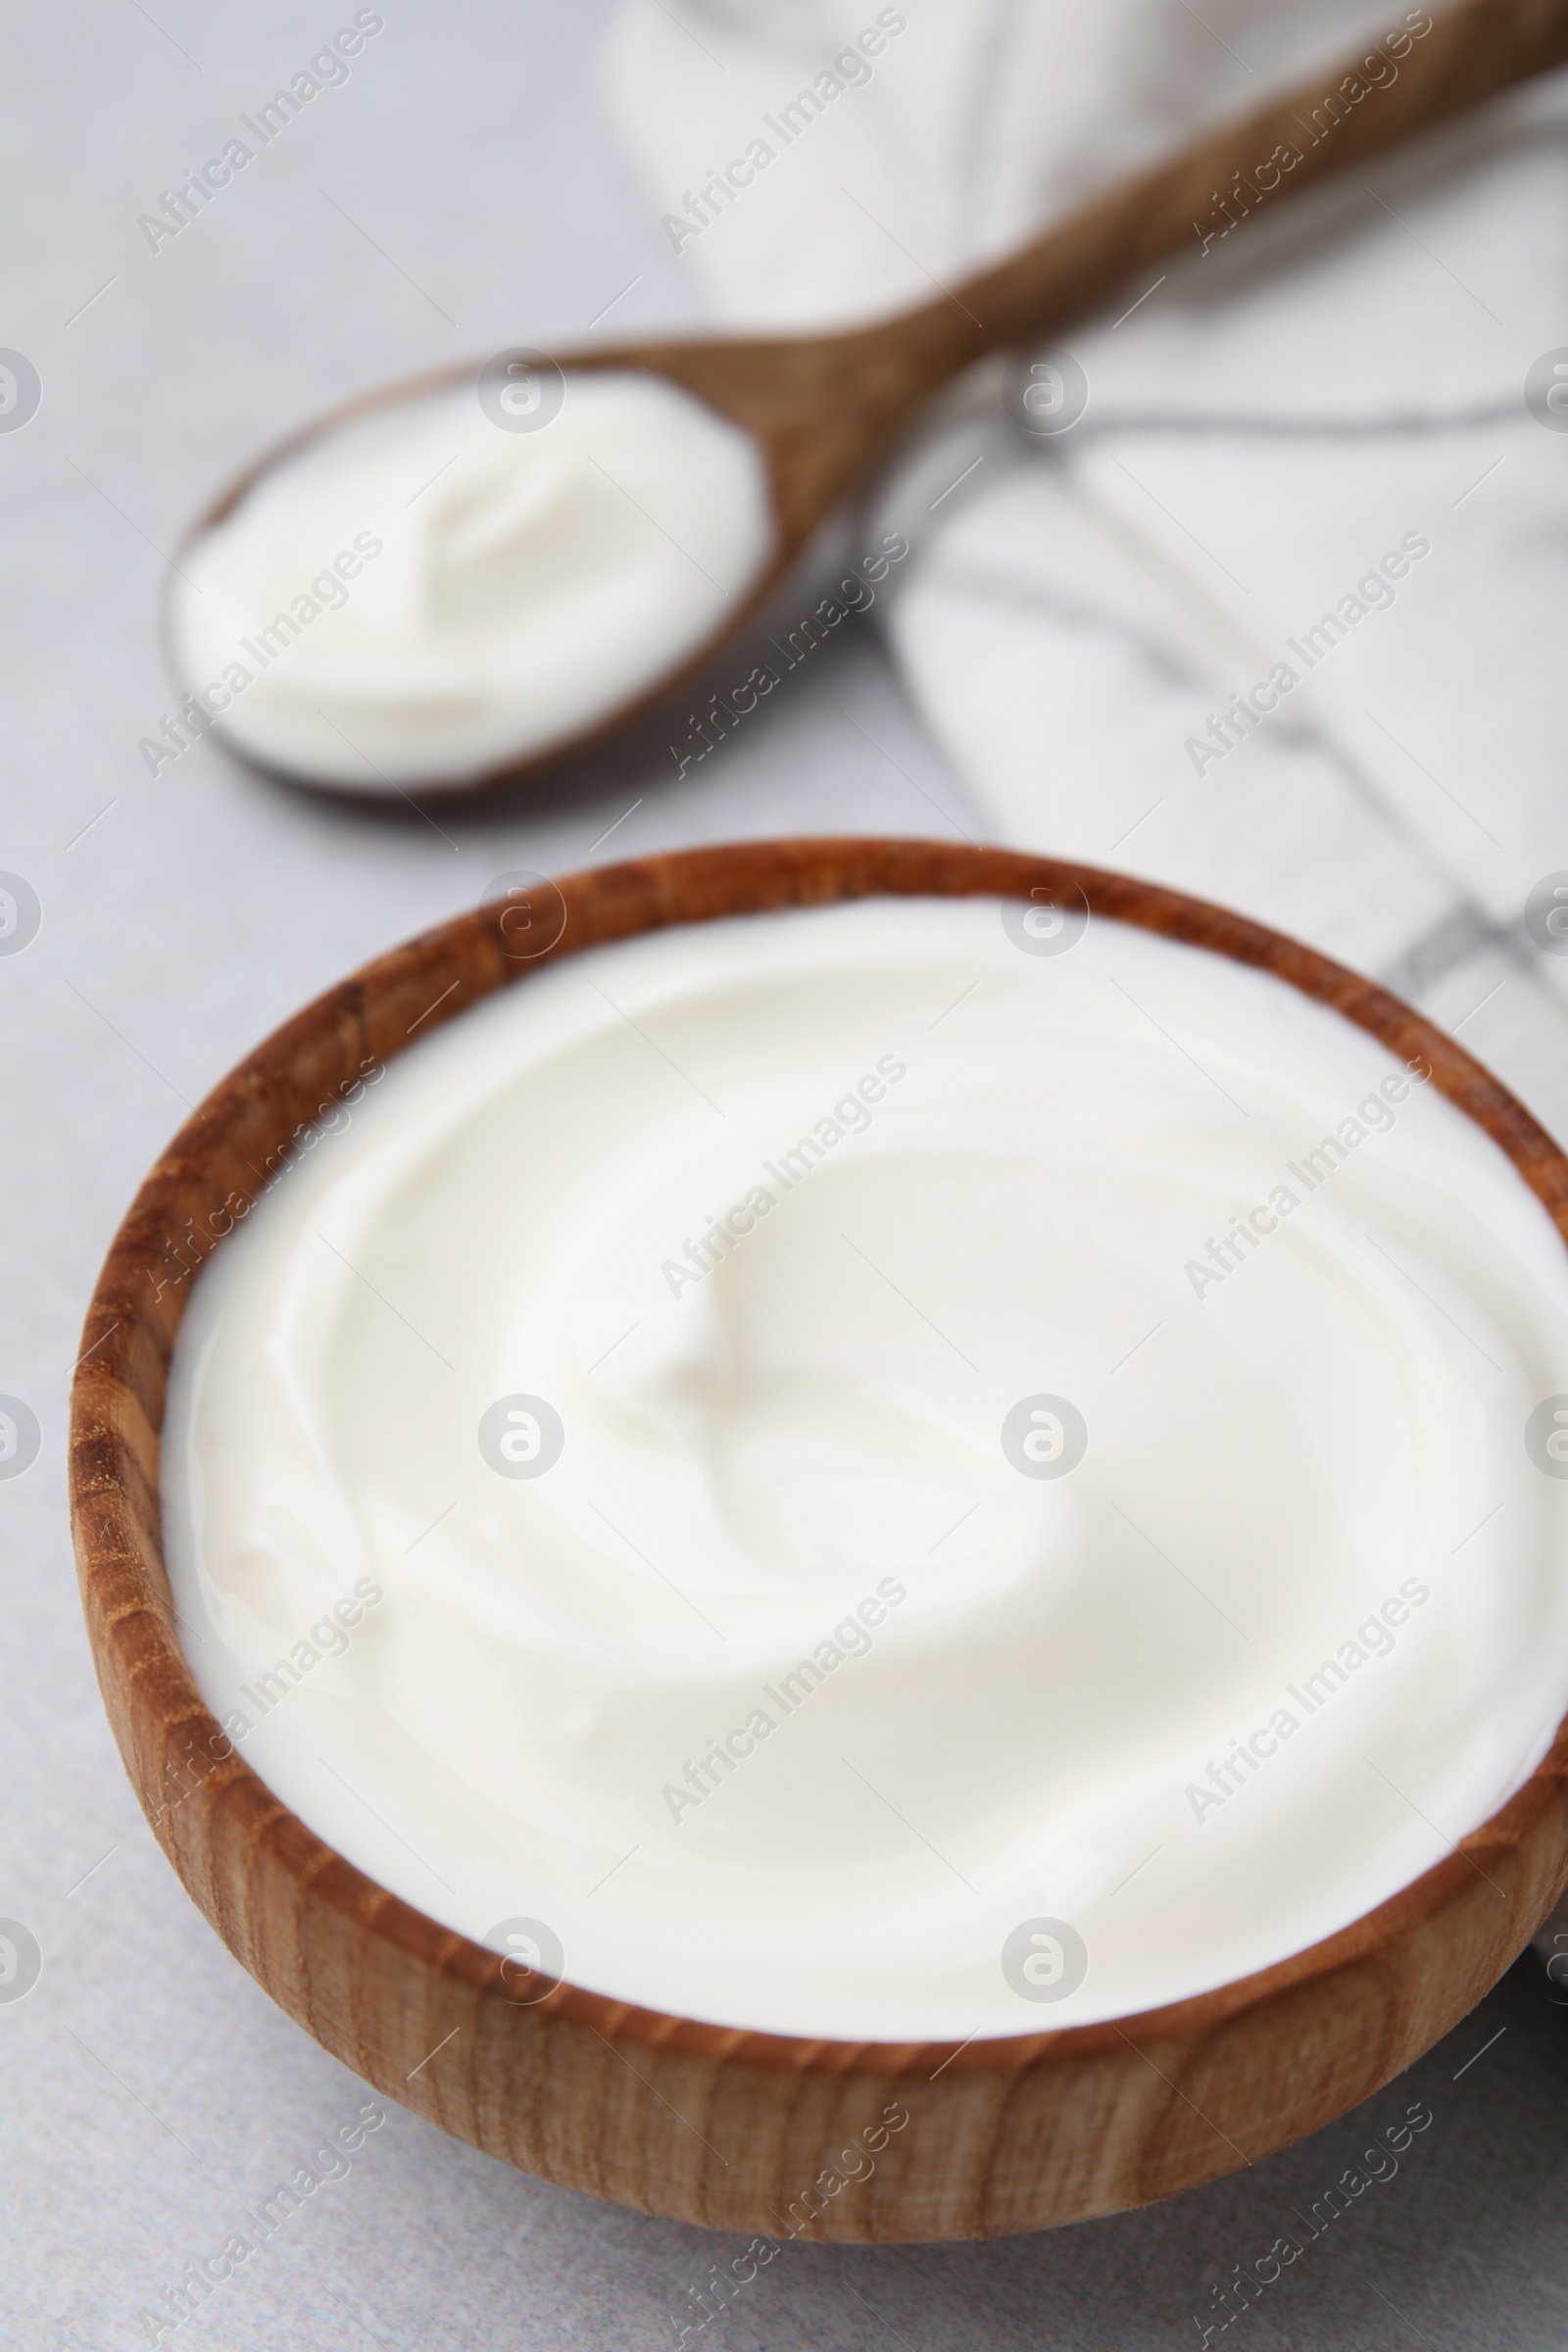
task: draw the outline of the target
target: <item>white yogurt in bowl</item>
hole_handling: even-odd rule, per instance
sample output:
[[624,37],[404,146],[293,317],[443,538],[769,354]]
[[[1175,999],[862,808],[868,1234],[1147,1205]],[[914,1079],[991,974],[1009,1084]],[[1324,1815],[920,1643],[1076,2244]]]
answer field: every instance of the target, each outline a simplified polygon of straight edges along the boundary
[[770,557],[775,537],[765,458],[753,437],[669,381],[634,370],[547,371],[390,404],[320,432],[292,457],[269,466],[229,512],[183,552],[171,609],[174,662],[201,723],[259,763],[340,789],[378,792],[408,785],[460,787],[553,750],[625,708],[695,654],[741,605]]
[[359,1868],[437,1920],[610,1996],[714,2023],[848,2040],[963,2040],[1122,2017],[1236,1980],[1321,1940],[1419,1877],[1530,1775],[1568,1705],[1568,1482],[1545,1474],[1521,1434],[1543,1401],[1568,1391],[1568,1258],[1546,1212],[1482,1130],[1370,1037],[1270,976],[1114,921],[1033,933],[1012,902],[889,899],[671,928],[542,967],[401,1055],[256,1206],[198,1281],[176,1344],[164,1429],[165,1548],[192,1674],[228,1736],[280,1798]]

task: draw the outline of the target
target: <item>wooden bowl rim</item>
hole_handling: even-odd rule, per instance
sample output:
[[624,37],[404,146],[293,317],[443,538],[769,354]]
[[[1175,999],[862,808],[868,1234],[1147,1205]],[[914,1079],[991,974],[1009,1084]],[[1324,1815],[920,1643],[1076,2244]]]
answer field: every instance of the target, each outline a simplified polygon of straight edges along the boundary
[[[70,1491],[78,1573],[91,1627],[94,1580],[134,1586],[92,1646],[106,1703],[119,1697],[128,1716],[158,1708],[162,1730],[224,1737],[196,1688],[174,1634],[172,1608],[139,1560],[115,1542],[107,1522],[135,1505],[148,1477],[136,1440],[133,1360],[154,1348],[167,1371],[187,1292],[166,1339],[134,1310],[133,1294],[144,1290],[146,1234],[158,1229],[161,1188],[204,1161],[232,1120],[282,1075],[301,1049],[407,973],[411,956],[430,971],[486,938],[499,950],[493,972],[431,1012],[427,1031],[566,956],[673,925],[875,897],[1002,897],[1081,892],[1094,918],[1119,920],[1273,974],[1369,1033],[1405,1060],[1418,1054],[1431,1063],[1431,1082],[1500,1147],[1568,1243],[1568,1158],[1519,1102],[1451,1037],[1373,981],[1248,917],[1161,885],[1044,855],[908,839],[828,835],[749,842],[656,856],[554,878],[569,918],[557,945],[527,962],[508,961],[498,902],[483,904],[371,960],[273,1031],[212,1090],[149,1172],[111,1244],[86,1315],[72,1395]],[[1332,1936],[1269,1967],[1176,2002],[1111,2020],[964,2042],[842,2040],[767,2033],[654,2011],[563,1981],[531,2013],[625,2042],[798,2074],[890,2078],[918,2071],[1018,2073],[1157,2040],[1197,2045],[1241,2012],[1377,1959],[1453,1904],[1491,1851],[1504,1852],[1553,1809],[1568,1772],[1568,1716],[1539,1764],[1502,1806],[1426,1872]],[[210,1792],[281,1852],[305,1898],[332,1906],[347,1927],[466,1988],[509,2000],[499,1956],[395,1896],[330,1847],[283,1805],[231,1745],[228,1757],[205,1771]],[[593,903],[632,919],[568,945],[572,912]],[[116,1653],[110,1635],[137,1618],[137,1668]],[[173,1860],[172,1840],[143,1795],[149,1821]],[[152,1496],[162,1569],[160,1489]]]

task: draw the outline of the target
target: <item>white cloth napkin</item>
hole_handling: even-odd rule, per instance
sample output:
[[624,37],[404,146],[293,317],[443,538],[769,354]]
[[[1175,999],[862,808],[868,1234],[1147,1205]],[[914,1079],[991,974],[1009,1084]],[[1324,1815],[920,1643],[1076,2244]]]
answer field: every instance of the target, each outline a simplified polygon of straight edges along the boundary
[[[1526,371],[1568,336],[1568,77],[1556,74],[1400,153],[1213,240],[1063,339],[1091,387],[1083,419],[1055,438],[1025,436],[1001,398],[1002,365],[979,369],[876,499],[876,517],[914,543],[877,607],[911,695],[999,839],[1128,868],[1241,907],[1383,977],[1462,1034],[1560,1135],[1568,1136],[1568,958],[1539,950],[1523,920],[1530,891],[1568,861],[1553,658],[1568,601],[1568,434],[1544,428],[1524,402]],[[807,331],[917,303],[1068,213],[1105,184],[1424,12],[1352,0],[1287,9],[1276,0],[623,0],[602,56],[607,101],[673,246],[727,325]],[[1299,680],[1254,727],[1210,723],[1281,662]]]

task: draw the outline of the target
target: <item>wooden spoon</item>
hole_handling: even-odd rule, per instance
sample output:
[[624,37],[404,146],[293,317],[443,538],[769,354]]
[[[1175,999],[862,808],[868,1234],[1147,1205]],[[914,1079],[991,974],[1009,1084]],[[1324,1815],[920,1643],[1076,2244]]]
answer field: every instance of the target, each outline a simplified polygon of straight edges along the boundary
[[[925,305],[865,327],[818,336],[641,343],[558,355],[563,370],[643,369],[680,385],[756,437],[767,464],[776,537],[766,564],[726,621],[654,686],[626,698],[582,731],[474,779],[432,776],[412,788],[453,796],[536,777],[663,708],[754,625],[817,529],[933,392],[997,348],[1041,341],[1101,307],[1150,268],[1187,251],[1199,256],[1235,226],[1568,59],[1568,0],[1469,0],[1435,20],[1416,9],[1382,44],[1394,79],[1369,80],[1370,46],[1167,162],[1121,183],[1010,259]],[[226,517],[269,469],[347,422],[385,407],[461,387],[478,372],[471,361],[399,381],[331,411],[269,451],[197,520],[184,545]]]

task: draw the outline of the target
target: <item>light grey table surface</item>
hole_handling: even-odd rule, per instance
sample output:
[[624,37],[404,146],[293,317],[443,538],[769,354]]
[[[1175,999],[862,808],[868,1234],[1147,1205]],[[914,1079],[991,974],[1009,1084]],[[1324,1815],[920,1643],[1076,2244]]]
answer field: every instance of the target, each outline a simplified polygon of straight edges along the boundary
[[[77,7],[11,13],[3,178],[12,254],[0,336],[40,369],[44,406],[24,432],[0,437],[9,699],[0,772],[0,867],[25,874],[43,902],[43,928],[24,954],[1,958],[0,1391],[26,1398],[43,1423],[43,1451],[27,1475],[0,1485],[5,1696],[0,1712],[0,1909],[37,1936],[44,1973],[26,1999],[0,2003],[0,2345],[114,2352],[149,2340],[141,2315],[360,2104],[365,2088],[275,2010],[190,1906],[140,1817],[104,1720],[79,1618],[66,1526],[63,1426],[78,1325],[100,1257],[143,1171],[179,1119],[237,1056],[311,995],[373,953],[472,902],[504,867],[557,868],[697,840],[807,830],[942,831],[928,794],[967,827],[975,815],[916,726],[872,635],[838,647],[701,775],[677,787],[662,754],[618,756],[570,785],[464,815],[349,812],[263,783],[203,743],[151,779],[135,747],[171,704],[155,625],[170,547],[200,497],[288,422],[390,372],[520,340],[564,342],[621,296],[599,334],[699,319],[696,297],[596,117],[590,62],[604,8],[392,1],[345,86],[327,91],[178,237],[150,252],[136,220],[354,14],[286,0],[265,12],[87,0]],[[1568,2345],[1568,2032],[1517,1973],[1405,2081],[1317,2138],[1175,2204],[1033,2239],[942,2249],[787,2249],[705,2340],[730,2347],[1149,2347],[1196,2341],[1209,2282],[1256,2257],[1413,2097],[1434,2116],[1390,2178],[1320,2236],[1236,2331],[1259,2348]],[[396,2108],[359,2155],[167,2341],[192,2352],[255,2347],[664,2345],[724,2242],[515,2175]]]

